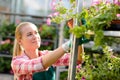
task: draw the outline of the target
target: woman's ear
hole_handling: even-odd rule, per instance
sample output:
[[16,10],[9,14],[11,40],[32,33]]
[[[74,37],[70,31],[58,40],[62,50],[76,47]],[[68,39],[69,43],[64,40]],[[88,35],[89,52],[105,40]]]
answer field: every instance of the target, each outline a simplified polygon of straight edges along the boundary
[[18,44],[22,45],[21,44],[21,40],[19,40],[21,39],[17,40]]

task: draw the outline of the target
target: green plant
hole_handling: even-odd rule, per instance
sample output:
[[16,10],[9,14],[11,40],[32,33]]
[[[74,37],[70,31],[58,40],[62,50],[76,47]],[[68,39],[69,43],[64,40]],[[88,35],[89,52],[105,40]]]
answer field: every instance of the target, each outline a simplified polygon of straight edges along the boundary
[[39,31],[41,39],[42,39],[41,46],[39,49],[42,50],[47,50],[45,49],[50,50],[54,49],[54,42],[56,35],[57,37],[56,30],[55,26],[49,26],[45,24],[43,24],[43,25],[39,27]]
[[70,35],[69,28],[67,25],[65,25],[63,30],[63,34],[64,38],[69,39],[70,36],[68,35]]
[[10,23],[4,22],[4,23],[0,25],[0,35],[2,39],[3,44],[2,42],[0,45],[0,53],[3,54],[12,54],[13,44],[15,34],[14,36],[15,31],[14,33],[16,26],[14,23]]
[[65,72],[61,72],[60,75],[60,80],[67,80],[68,72],[69,71],[63,71]]
[[9,73],[10,69],[11,71],[11,65],[10,67],[11,62],[11,58],[4,57],[0,57],[0,63],[1,61],[0,66],[0,72],[5,73]]
[[13,38],[15,31],[14,33],[16,26],[14,23],[8,23],[10,24],[6,23],[2,23],[4,24],[0,25],[0,33],[2,34],[0,34],[2,37],[3,38],[7,38],[12,36]]
[[9,43],[4,43],[6,44],[1,44],[0,47],[0,54],[4,54],[11,55],[13,51],[13,44]]
[[[59,15],[52,18],[52,21],[58,23],[62,22],[63,21],[68,21],[70,19],[75,19],[76,17],[78,24],[75,24],[73,28],[70,29],[70,32],[74,34],[77,38],[79,38],[83,36],[84,36],[88,39],[90,39],[92,35],[93,37],[94,35],[93,41],[94,39],[95,46],[94,48],[100,47],[100,46],[104,47],[105,46],[104,37],[104,29],[108,27],[110,27],[110,25],[112,21],[112,20],[116,20],[117,18],[116,14],[120,13],[120,6],[118,4],[107,2],[107,0],[102,1],[95,5],[91,5],[90,7],[86,8],[83,6],[83,8],[81,12],[77,13],[75,13],[75,12],[77,5],[75,3],[76,0],[70,0],[71,2],[71,7],[67,9],[67,8],[62,5],[62,3],[58,3],[56,11],[60,12],[59,13]],[[85,24],[81,24],[83,19],[86,23]]]
[[54,39],[56,35],[55,33],[56,31],[55,27],[46,25],[45,23],[44,25],[43,25],[39,28],[40,30],[40,35],[42,39]]
[[[83,36],[88,39],[92,39],[90,38],[92,37],[95,44],[93,48],[97,50],[100,46],[100,49],[102,46],[101,52],[103,53],[97,53],[93,52],[92,54],[86,54],[88,53],[83,54],[83,62],[80,69],[78,71],[80,72],[77,72],[76,77],[77,80],[119,80],[120,78],[120,58],[115,56],[113,56],[113,52],[109,51],[108,43],[105,42],[109,39],[105,39],[104,34],[104,29],[109,28],[112,22],[112,21],[118,19],[116,15],[120,13],[120,5],[116,3],[114,3],[114,0],[113,1],[113,3],[107,2],[107,0],[100,0],[98,1],[102,1],[95,5],[91,5],[90,7],[86,8],[83,6],[82,12],[76,13],[75,12],[77,6],[75,3],[76,0],[70,0],[71,6],[72,7],[68,8],[64,7],[61,2],[59,3],[58,3],[56,11],[58,11],[60,15],[52,17],[52,21],[57,23],[61,23],[63,21],[67,21],[71,19],[75,20],[72,22],[76,22],[75,21],[78,23],[73,25],[73,28],[70,29],[70,32],[73,33],[74,36],[76,36],[76,38],[80,38]],[[118,0],[118,3],[120,3],[120,1]],[[83,22],[83,21],[85,21],[84,25]],[[74,19],[77,19],[77,21],[76,20]]]
[[[116,16],[119,12],[119,6],[115,4],[111,3],[101,2],[99,4],[92,6],[90,6],[87,10],[85,7],[79,15],[78,20],[81,20],[83,17],[86,21],[86,24],[85,25],[77,26],[77,29],[76,27],[71,30],[71,32],[74,32],[72,33],[78,37],[80,37],[83,35],[88,36],[92,34],[89,34],[89,31],[94,33],[94,38],[95,46],[99,46],[103,45],[102,46],[104,45],[103,40],[104,42],[104,35],[103,33],[105,28],[110,27],[111,22],[112,20],[116,20],[117,18],[117,16]],[[78,30],[83,30],[82,33]],[[79,36],[78,35],[79,33]]]
[[103,54],[100,54],[96,53],[92,55],[94,56],[90,56],[89,54],[84,55],[84,62],[82,66],[80,66],[82,67],[77,70],[80,71],[76,73],[76,79],[78,80],[82,80],[84,78],[86,80],[112,80],[110,79],[115,80],[119,80],[120,78],[120,58],[117,57],[113,55],[113,52],[109,51],[109,47],[106,47],[105,49],[104,47]]

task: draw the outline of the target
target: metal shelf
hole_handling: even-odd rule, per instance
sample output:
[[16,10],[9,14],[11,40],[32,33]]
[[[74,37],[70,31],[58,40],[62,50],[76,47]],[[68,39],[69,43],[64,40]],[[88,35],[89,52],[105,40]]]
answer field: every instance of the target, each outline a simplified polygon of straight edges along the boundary
[[0,54],[0,57],[7,57],[11,58],[13,56],[11,55]]
[[49,18],[45,16],[34,15],[26,14],[16,13],[6,12],[0,11],[0,14],[6,15],[10,15],[19,16],[29,17],[36,18],[42,18],[40,19]]
[[120,37],[120,31],[104,31],[104,35],[107,36],[116,37]]

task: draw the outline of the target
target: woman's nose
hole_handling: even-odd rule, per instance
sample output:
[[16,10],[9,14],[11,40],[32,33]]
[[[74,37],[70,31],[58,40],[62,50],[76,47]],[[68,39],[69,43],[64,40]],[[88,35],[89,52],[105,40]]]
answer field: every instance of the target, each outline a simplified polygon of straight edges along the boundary
[[37,38],[37,34],[33,34],[33,39],[36,39]]

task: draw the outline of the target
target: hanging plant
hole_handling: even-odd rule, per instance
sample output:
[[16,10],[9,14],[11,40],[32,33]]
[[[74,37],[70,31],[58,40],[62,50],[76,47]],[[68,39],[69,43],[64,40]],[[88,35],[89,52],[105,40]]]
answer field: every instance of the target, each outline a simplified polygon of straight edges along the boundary
[[[104,37],[104,30],[110,27],[111,23],[114,23],[112,22],[118,19],[117,14],[119,14],[120,12],[119,0],[118,2],[116,2],[113,0],[113,2],[109,2],[108,0],[100,1],[99,1],[95,4],[93,6],[93,3],[90,7],[86,8],[83,5],[83,8],[81,12],[77,13],[75,13],[76,11],[76,7],[75,0],[72,0],[71,3],[71,7],[67,9],[65,6],[62,6],[62,1],[60,1],[60,4],[59,2],[56,8],[56,11],[60,12],[59,13],[59,15],[57,16],[52,17],[52,21],[57,23],[61,23],[63,21],[68,21],[73,19],[74,22],[75,18],[77,19],[78,23],[79,24],[75,24],[74,23],[73,28],[70,28],[70,32],[78,38],[83,37],[81,36],[85,36],[85,38],[90,39],[92,35],[93,36],[94,36],[93,40],[95,44],[94,46],[97,48],[101,46],[103,47],[105,46]],[[81,24],[82,20],[85,20],[85,23],[83,24]]]
[[[119,17],[116,15],[120,14],[120,0],[113,0],[113,2],[109,2],[109,0],[103,0],[105,1],[100,0],[97,2],[95,2],[96,4],[93,3],[90,7],[86,8],[83,5],[83,8],[81,12],[77,13],[75,13],[76,11],[76,5],[75,0],[70,0],[71,4],[71,7],[69,8],[64,7],[66,6],[62,6],[61,1],[60,2],[56,8],[57,8],[56,11],[59,12],[59,15],[52,17],[52,21],[57,23],[61,23],[62,21],[66,21],[68,24],[70,28],[70,32],[75,36],[77,37],[75,38],[80,38],[84,36],[85,38],[90,39],[92,36],[93,38],[94,44],[95,42],[94,48],[102,47],[103,49],[101,50],[102,54],[98,53],[100,54],[94,53],[96,54],[84,54],[82,55],[83,59],[83,62],[81,66],[77,69],[76,80],[113,80],[119,80],[120,78],[120,58],[115,56],[113,56],[113,53],[107,45],[106,47],[106,40],[104,36],[104,30],[109,28],[112,26],[110,25],[117,22],[115,21],[119,22]],[[77,20],[77,24],[74,24],[75,20],[76,18]]]

